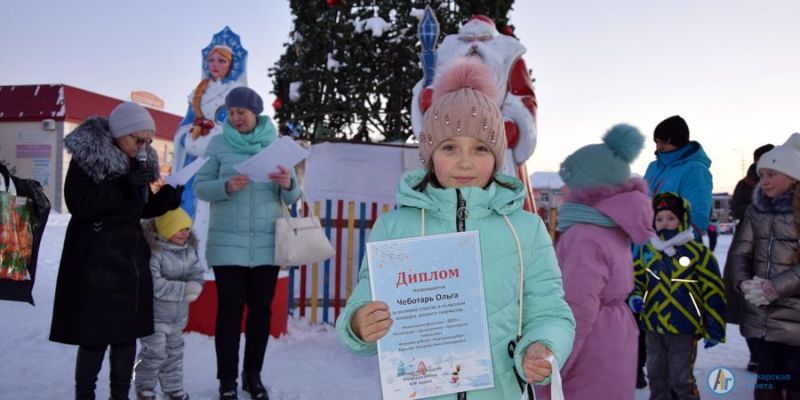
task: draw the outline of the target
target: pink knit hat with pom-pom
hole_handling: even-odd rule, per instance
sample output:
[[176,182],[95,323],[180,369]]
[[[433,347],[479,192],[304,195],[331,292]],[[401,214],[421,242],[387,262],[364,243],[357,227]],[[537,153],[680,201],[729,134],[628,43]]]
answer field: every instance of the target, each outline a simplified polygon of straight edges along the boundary
[[470,136],[482,141],[490,147],[495,157],[495,172],[501,168],[506,147],[506,141],[503,116],[494,100],[496,93],[490,70],[480,61],[464,58],[454,62],[447,70],[437,76],[433,86],[434,98],[430,108],[425,112],[419,147],[420,156],[423,162],[429,165],[434,151],[442,141],[455,136]]

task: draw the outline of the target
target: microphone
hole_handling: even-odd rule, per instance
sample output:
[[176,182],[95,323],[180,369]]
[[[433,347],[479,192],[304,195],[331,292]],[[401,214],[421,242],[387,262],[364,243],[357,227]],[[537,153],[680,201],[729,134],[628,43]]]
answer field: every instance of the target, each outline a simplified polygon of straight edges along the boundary
[[[137,158],[139,164],[139,168],[143,171],[147,169],[148,157],[147,147],[145,146],[139,149],[137,153],[136,160]],[[144,193],[143,199],[147,202],[149,191],[148,185],[146,184],[143,191]]]

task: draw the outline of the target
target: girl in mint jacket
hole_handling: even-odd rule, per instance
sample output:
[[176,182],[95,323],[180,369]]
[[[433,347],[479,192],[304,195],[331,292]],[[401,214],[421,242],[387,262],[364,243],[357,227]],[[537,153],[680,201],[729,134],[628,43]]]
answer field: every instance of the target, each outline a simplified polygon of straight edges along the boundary
[[[480,62],[461,60],[436,81],[434,102],[424,116],[424,128],[420,137],[420,155],[427,168],[406,173],[401,180],[397,196],[398,209],[380,217],[373,227],[369,241],[380,241],[477,229],[480,237],[484,288],[495,387],[465,393],[468,399],[513,399],[521,396],[520,379],[532,383],[546,383],[552,372],[546,357],[553,354],[559,364],[563,364],[571,350],[575,327],[573,316],[564,298],[561,277],[549,235],[540,217],[521,209],[525,193],[522,183],[515,178],[497,174],[506,148],[502,115],[492,99],[490,73]],[[392,329],[392,312],[385,303],[371,300],[370,278],[365,259],[362,265],[358,283],[336,325],[338,335],[347,347],[360,355],[375,355],[377,350],[376,342]],[[508,349],[509,343],[516,341],[520,322],[522,334],[511,358]],[[522,314],[520,318],[519,290],[524,281]],[[520,276],[520,255],[524,261],[524,276]],[[454,394],[435,399],[457,399]]]
[[233,166],[250,158],[271,144],[278,137],[275,128],[268,116],[258,116],[263,110],[263,102],[256,92],[246,87],[239,87],[230,91],[225,100],[228,113],[221,135],[214,136],[209,142],[205,155],[208,160],[196,175],[194,189],[198,198],[210,203],[210,222],[205,256],[214,273],[217,289],[217,312],[215,340],[220,399],[236,399],[240,330],[244,304],[248,309],[242,379],[242,388],[255,399],[269,398],[260,378],[270,328],[270,309],[279,270],[273,260],[275,220],[282,215],[281,202],[292,203],[298,200],[300,193],[293,171],[281,165],[278,172],[268,174],[269,182],[255,182],[235,170]]

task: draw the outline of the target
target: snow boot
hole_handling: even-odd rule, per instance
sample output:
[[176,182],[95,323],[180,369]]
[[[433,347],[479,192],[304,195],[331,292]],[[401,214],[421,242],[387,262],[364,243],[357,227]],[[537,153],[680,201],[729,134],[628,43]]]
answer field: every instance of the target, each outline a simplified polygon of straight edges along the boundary
[[645,377],[645,373],[643,368],[639,368],[637,372],[636,384],[636,388],[639,389],[644,388],[647,386],[647,382]]
[[180,390],[171,392],[167,393],[164,393],[166,397],[166,399],[171,400],[190,400],[188,393],[183,390]]
[[221,380],[219,388],[219,400],[238,400],[238,396],[237,385],[235,380]]
[[156,392],[151,389],[140,387],[136,387],[135,391],[136,393],[136,399],[139,400],[156,400]]
[[242,389],[250,394],[251,399],[268,400],[269,398],[267,391],[261,381],[260,372],[252,372],[254,373],[242,372]]

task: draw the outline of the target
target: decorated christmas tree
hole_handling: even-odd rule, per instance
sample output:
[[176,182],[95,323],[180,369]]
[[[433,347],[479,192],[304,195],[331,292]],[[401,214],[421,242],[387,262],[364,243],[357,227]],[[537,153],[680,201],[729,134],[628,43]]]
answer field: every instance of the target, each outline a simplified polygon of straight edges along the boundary
[[294,29],[285,45],[286,52],[269,72],[273,78],[275,115],[282,133],[313,141],[329,139],[374,142],[405,140],[412,135],[409,109],[413,87],[422,76],[419,60],[421,48],[417,32],[420,19],[426,6],[433,8],[440,25],[440,37],[457,31],[460,24],[476,13],[486,15],[495,21],[500,32],[510,33],[507,16],[513,1],[381,0],[335,0],[317,1],[290,0],[294,21]]

